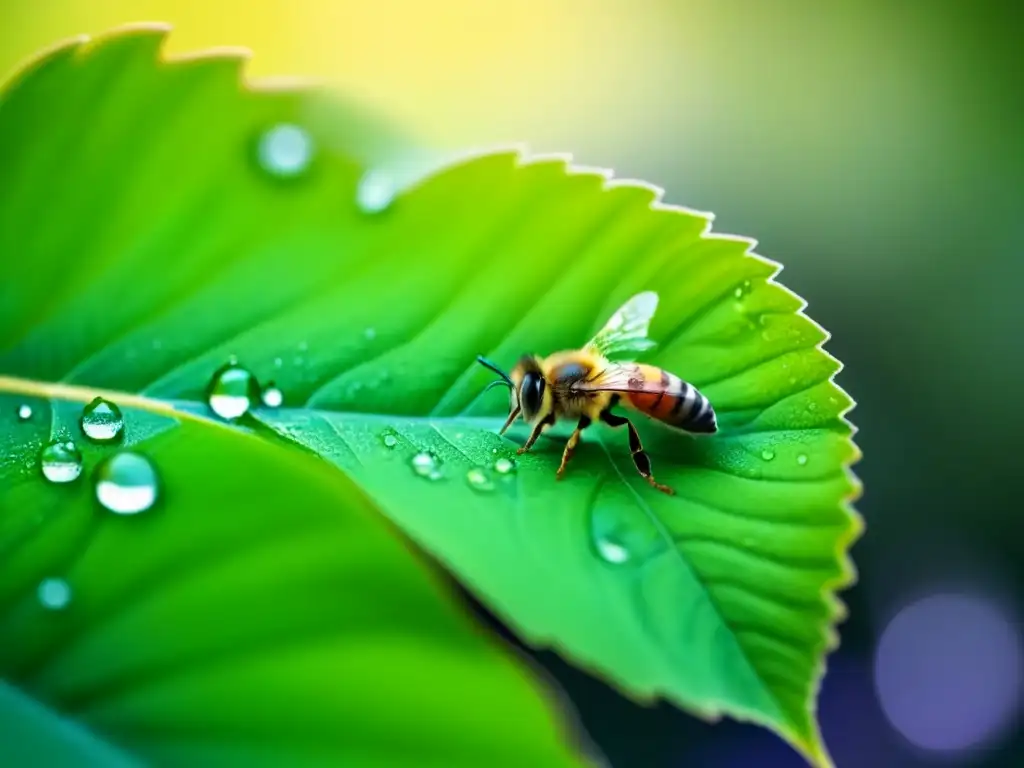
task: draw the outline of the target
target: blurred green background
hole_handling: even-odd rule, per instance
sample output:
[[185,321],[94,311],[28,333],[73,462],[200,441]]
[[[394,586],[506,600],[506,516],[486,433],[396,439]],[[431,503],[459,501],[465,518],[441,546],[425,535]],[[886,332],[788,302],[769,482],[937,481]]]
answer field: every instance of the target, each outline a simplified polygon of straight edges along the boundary
[[[1012,3],[884,2],[621,0],[378,0],[372,3],[295,1],[43,0],[5,6],[0,33],[0,69],[7,71],[39,48],[76,33],[96,33],[132,20],[172,22],[171,54],[229,44],[255,49],[250,75],[318,76],[391,118],[429,145],[448,150],[525,140],[535,152],[570,151],[581,164],[597,165],[665,187],[667,201],[715,212],[717,230],[757,237],[760,253],[786,264],[782,280],[808,300],[810,315],[834,334],[828,349],[848,366],[838,381],[860,402],[851,419],[858,425],[867,534],[854,550],[862,581],[847,597],[852,614],[823,686],[821,712],[825,735],[838,766],[1021,765],[1021,611],[1024,568],[1022,505],[1013,493],[1024,423],[1021,282],[1024,277],[1024,68],[1021,64],[1022,13]],[[614,766],[794,766],[799,761],[773,735],[733,723],[707,725],[665,707],[641,708],[546,653],[537,655],[574,700],[589,733]]]

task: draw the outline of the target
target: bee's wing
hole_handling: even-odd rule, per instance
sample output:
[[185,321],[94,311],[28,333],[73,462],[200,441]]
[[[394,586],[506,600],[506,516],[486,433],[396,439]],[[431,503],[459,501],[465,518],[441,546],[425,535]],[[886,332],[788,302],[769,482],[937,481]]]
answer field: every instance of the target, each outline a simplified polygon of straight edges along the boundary
[[569,389],[579,392],[588,392],[605,391],[642,393],[647,392],[654,394],[662,392],[664,388],[661,384],[660,379],[653,380],[645,376],[640,364],[633,362],[623,362],[610,364],[585,379],[574,382]]
[[648,338],[649,326],[658,304],[658,293],[648,290],[632,297],[616,311],[598,333],[585,345],[605,357],[615,356],[624,352],[640,352],[654,347],[655,343]]

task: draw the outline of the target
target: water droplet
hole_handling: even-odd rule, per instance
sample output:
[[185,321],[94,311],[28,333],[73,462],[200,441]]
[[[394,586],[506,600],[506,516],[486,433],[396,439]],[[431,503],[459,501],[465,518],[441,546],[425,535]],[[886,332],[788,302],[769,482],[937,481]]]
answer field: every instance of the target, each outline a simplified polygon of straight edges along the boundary
[[385,447],[389,448],[393,448],[397,446],[399,442],[398,437],[394,433],[388,432],[382,436],[382,441]]
[[608,536],[597,539],[595,542],[596,549],[600,557],[607,562],[613,564],[621,564],[627,562],[630,558],[630,554],[627,548],[620,542]]
[[124,424],[123,416],[118,406],[112,402],[97,396],[87,405],[83,409],[80,419],[80,427],[85,436],[91,440],[98,442],[112,442],[122,435]]
[[212,376],[207,396],[209,406],[216,415],[225,420],[232,420],[240,418],[258,401],[260,396],[258,382],[250,371],[232,361],[217,370]]
[[808,455],[800,453],[797,457],[797,463],[802,466],[807,464],[808,460]]
[[58,578],[46,578],[37,586],[37,597],[42,607],[52,610],[61,610],[67,607],[72,597],[71,588],[65,580]]
[[491,452],[496,455],[498,452],[498,448],[492,448]]
[[501,457],[494,462],[494,470],[500,474],[505,475],[512,474],[515,470],[515,462],[509,458]]
[[441,470],[442,461],[432,453],[424,451],[418,453],[413,456],[410,463],[415,473],[420,476],[433,480],[439,479],[442,475]]
[[309,168],[314,152],[314,142],[306,130],[293,124],[279,124],[266,131],[260,138],[257,153],[260,166],[267,172],[277,177],[289,178],[298,176]]
[[807,410],[812,412],[816,410],[817,408],[817,403],[813,402],[810,402],[807,406]]
[[365,213],[378,213],[388,208],[394,200],[397,194],[397,188],[393,178],[388,174],[379,170],[370,170],[363,175],[359,182],[356,194],[356,204]]
[[268,382],[262,393],[262,401],[265,406],[271,408],[277,408],[281,406],[283,402],[283,392],[272,382]]
[[54,483],[67,483],[76,480],[81,474],[83,467],[83,458],[81,453],[72,441],[66,440],[54,440],[43,448],[40,455],[40,465],[42,473],[47,480]]
[[751,292],[751,280],[745,280],[734,290],[734,295],[736,299],[741,299]]
[[20,421],[24,421],[28,420],[32,417],[33,411],[31,406],[26,403],[19,406],[17,414]]
[[493,481],[487,472],[483,468],[475,467],[468,470],[466,477],[467,482],[473,490],[484,492],[492,491],[495,487]]
[[765,449],[761,452],[761,456],[764,461],[769,461],[774,460],[775,456],[775,452],[769,449]]
[[639,565],[664,550],[667,545],[666,540],[647,514],[638,506],[632,490],[622,483],[603,485],[591,508],[589,522],[591,544],[594,552],[600,560],[613,566]]
[[376,338],[376,330],[372,327],[367,327],[364,331],[364,337],[368,340],[372,340]]
[[107,458],[98,466],[94,474],[96,497],[105,508],[117,514],[131,515],[146,511],[151,508],[158,496],[158,482],[155,468],[148,458],[138,453],[123,451]]

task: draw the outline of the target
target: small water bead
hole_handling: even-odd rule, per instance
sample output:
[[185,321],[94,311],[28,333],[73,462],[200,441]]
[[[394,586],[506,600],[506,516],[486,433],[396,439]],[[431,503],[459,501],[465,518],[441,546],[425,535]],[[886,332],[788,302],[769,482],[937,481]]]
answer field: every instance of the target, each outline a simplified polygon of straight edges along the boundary
[[761,458],[765,461],[772,461],[775,457],[775,452],[769,449],[764,449],[761,453]]
[[807,407],[807,410],[812,412],[816,410],[818,405],[814,402],[810,402]]
[[382,441],[385,447],[389,448],[393,448],[397,446],[399,442],[397,436],[393,433],[387,433],[382,436]]
[[155,467],[149,459],[138,453],[124,451],[113,455],[103,461],[97,468],[94,475],[96,497],[102,506],[114,513],[124,515],[134,515],[150,509],[158,498],[158,481]]
[[33,411],[31,406],[27,403],[19,406],[17,413],[19,420],[23,421],[27,421],[32,417]]
[[802,466],[806,465],[808,461],[808,456],[802,453],[797,456],[797,463]]
[[71,588],[65,580],[58,578],[46,578],[37,586],[37,598],[42,606],[50,610],[62,610],[69,605],[72,595]]
[[269,408],[277,408],[281,406],[283,402],[283,392],[273,382],[269,382],[262,392],[262,401],[265,406]]
[[279,124],[266,131],[260,138],[257,150],[258,162],[265,171],[277,177],[287,178],[297,177],[308,169],[314,153],[314,143],[308,132],[301,127],[291,124]]
[[734,295],[736,299],[741,299],[751,292],[751,280],[745,280],[734,290]]
[[370,170],[365,173],[359,182],[356,194],[356,203],[360,210],[368,214],[378,213],[388,208],[394,200],[398,191],[394,180],[391,175],[379,170]]
[[208,404],[212,411],[221,418],[227,420],[235,420],[247,413],[260,397],[259,385],[253,374],[232,359],[213,374],[208,390]]
[[498,474],[507,475],[513,473],[515,470],[515,462],[509,458],[501,457],[494,462],[494,469]]
[[51,442],[42,449],[40,456],[40,466],[42,473],[47,480],[54,483],[68,483],[74,481],[81,475],[83,467],[83,458],[81,453],[72,441],[59,439]]
[[81,430],[88,439],[98,442],[111,442],[121,437],[124,426],[124,418],[118,406],[112,402],[99,397],[97,397],[83,408],[80,420]]
[[467,483],[476,491],[487,492],[494,490],[494,482],[486,470],[480,467],[475,467],[468,470],[466,476]]
[[442,463],[440,459],[432,453],[424,451],[418,453],[413,456],[410,462],[414,472],[419,476],[434,480],[441,478],[441,469]]
[[609,563],[616,565],[626,563],[630,558],[630,554],[628,548],[621,542],[609,535],[606,535],[595,538],[595,548],[600,558]]

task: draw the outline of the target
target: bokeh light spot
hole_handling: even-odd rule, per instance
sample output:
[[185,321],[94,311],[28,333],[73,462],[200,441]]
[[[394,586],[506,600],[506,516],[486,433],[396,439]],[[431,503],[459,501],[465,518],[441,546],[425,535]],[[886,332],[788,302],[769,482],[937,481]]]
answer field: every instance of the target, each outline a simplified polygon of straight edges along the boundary
[[906,606],[891,621],[882,634],[876,650],[874,672],[876,691],[883,711],[893,727],[917,747],[933,751],[960,751],[994,742],[1014,719],[1021,698],[1023,666],[1020,634],[1013,621],[993,601],[961,594],[935,594]]

